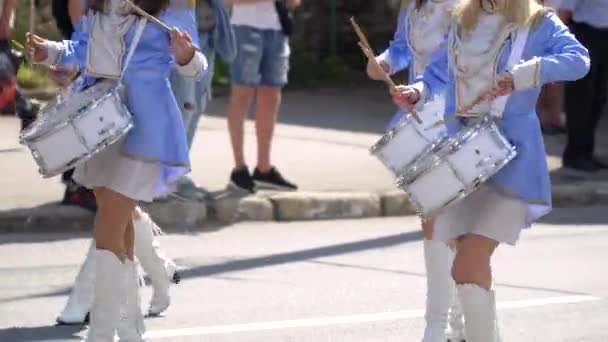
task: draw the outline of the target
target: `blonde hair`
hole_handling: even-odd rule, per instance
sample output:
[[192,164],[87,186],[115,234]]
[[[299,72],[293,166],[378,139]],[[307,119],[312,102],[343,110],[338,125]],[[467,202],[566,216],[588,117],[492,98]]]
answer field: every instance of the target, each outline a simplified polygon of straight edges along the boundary
[[[538,3],[537,0],[498,0],[503,2],[504,9],[499,9],[497,13],[501,14],[505,19],[507,23],[514,24],[519,27],[529,24],[533,26],[537,25],[542,15],[550,10],[550,9]],[[480,14],[484,11],[481,5],[481,0],[462,0],[458,6],[453,11],[454,16],[462,33],[466,34],[471,32],[477,25]]]

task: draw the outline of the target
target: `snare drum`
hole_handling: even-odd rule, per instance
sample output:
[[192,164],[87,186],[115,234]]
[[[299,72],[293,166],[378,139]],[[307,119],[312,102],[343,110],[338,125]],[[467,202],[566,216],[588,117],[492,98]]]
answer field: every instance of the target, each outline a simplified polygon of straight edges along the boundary
[[126,134],[133,126],[132,118],[121,97],[120,90],[116,81],[108,80],[98,83],[82,92],[71,94],[68,98],[59,100],[52,105],[44,107],[38,120],[20,136],[20,142],[29,148],[36,162],[43,177],[52,177],[65,171],[88,159]]
[[463,129],[454,137],[443,142],[436,151],[428,153],[419,159],[398,181],[398,186],[408,194],[411,202],[421,216],[426,217],[434,216],[444,208],[466,197],[511,161],[516,155],[515,147],[508,142],[492,118],[486,117],[479,122]]
[[443,118],[445,102],[441,96],[425,105],[423,110],[417,113],[423,123],[418,124],[411,114],[405,114],[403,118],[383,135],[380,140],[373,145],[370,150],[371,154],[378,158],[382,163],[398,177],[402,175],[420,156],[424,155],[437,148],[441,142],[447,139],[447,133],[444,125],[436,125],[437,121]]

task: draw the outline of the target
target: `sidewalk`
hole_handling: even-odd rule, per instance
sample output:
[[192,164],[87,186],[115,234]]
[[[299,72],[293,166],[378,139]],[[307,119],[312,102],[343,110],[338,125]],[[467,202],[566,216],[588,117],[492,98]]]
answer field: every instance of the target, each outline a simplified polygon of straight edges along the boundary
[[[202,119],[192,153],[193,179],[220,197],[212,203],[191,203],[175,202],[151,205],[150,210],[162,224],[181,230],[198,227],[213,217],[224,223],[243,219],[266,220],[293,220],[411,214],[403,194],[397,191],[390,173],[368,152],[369,148],[378,138],[394,110],[389,98],[380,88],[360,90],[330,90],[286,93],[273,149],[274,162],[284,175],[300,186],[300,192],[288,194],[275,194],[265,193],[244,199],[225,197],[220,192],[225,188],[232,165],[232,154],[223,114],[227,98],[217,98]],[[91,215],[77,208],[64,207],[54,204],[61,199],[63,188],[58,179],[42,179],[28,150],[17,142],[18,120],[0,116],[0,232],[47,229],[90,229]],[[548,158],[554,181],[555,206],[591,205],[608,197],[608,173],[599,174],[590,179],[570,179],[559,170],[564,136],[547,137]],[[247,155],[251,166],[255,161],[255,133],[253,122],[248,122],[246,139]],[[600,156],[608,157],[608,138],[600,134]],[[604,122],[602,131],[606,133],[608,124]]]

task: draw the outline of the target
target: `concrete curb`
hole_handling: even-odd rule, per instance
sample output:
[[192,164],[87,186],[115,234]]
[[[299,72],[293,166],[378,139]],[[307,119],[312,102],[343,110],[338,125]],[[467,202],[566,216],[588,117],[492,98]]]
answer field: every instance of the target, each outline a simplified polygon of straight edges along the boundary
[[[201,202],[167,201],[145,205],[146,209],[164,230],[174,232],[184,232],[203,229],[211,223],[226,225],[243,221],[291,221],[366,218],[415,215],[406,195],[398,190],[380,193],[344,192],[304,192],[264,194],[245,197],[227,197],[213,200],[208,203]],[[0,233],[80,231],[90,231],[93,223],[93,214],[80,208],[62,206],[58,204],[48,204],[39,207],[0,211]],[[554,186],[553,191],[554,207],[577,207],[608,203],[608,182],[588,182],[577,184],[566,184]]]

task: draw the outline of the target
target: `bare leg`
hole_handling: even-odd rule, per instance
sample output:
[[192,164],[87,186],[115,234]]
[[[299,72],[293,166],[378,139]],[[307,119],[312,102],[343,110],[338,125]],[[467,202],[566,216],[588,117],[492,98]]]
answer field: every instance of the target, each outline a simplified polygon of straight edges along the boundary
[[119,325],[121,308],[125,301],[126,287],[125,277],[126,271],[124,263],[129,251],[129,242],[126,238],[127,228],[132,218],[132,213],[135,206],[135,201],[111,190],[104,188],[97,188],[95,192],[98,205],[98,210],[95,223],[94,234],[97,249],[95,253],[95,296],[93,306],[91,310],[90,325],[87,341],[92,342],[113,340],[115,332]]
[[562,94],[563,94],[562,90],[563,86],[558,83],[553,83],[545,85],[546,99],[545,97],[546,111],[547,111],[545,119],[550,123],[558,127],[564,127],[563,108]]
[[131,222],[133,209],[136,205],[135,201],[111,190],[107,189],[96,189],[95,191],[99,206],[95,222],[94,235],[97,249],[110,251],[123,261],[127,256],[127,247],[125,244],[125,236],[128,224]]
[[460,301],[464,312],[467,342],[500,342],[496,313],[495,295],[492,286],[491,258],[499,242],[482,236],[469,234],[461,238],[452,273],[457,285]]
[[267,172],[271,167],[271,158],[270,158],[273,134],[281,101],[281,87],[276,87],[260,86],[258,90],[256,108],[256,132],[258,147],[257,158],[258,156],[257,166],[258,170],[263,173]]
[[234,160],[236,168],[243,168],[246,164],[244,154],[244,122],[249,108],[255,94],[255,88],[246,86],[236,85],[232,85],[231,91],[231,95],[227,112],[228,126],[233,152]]

